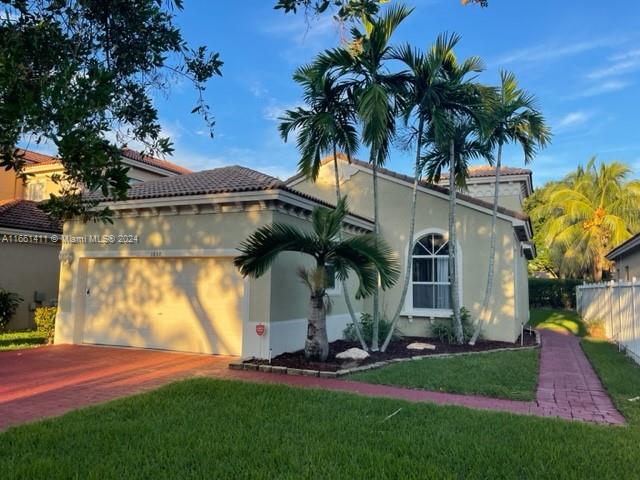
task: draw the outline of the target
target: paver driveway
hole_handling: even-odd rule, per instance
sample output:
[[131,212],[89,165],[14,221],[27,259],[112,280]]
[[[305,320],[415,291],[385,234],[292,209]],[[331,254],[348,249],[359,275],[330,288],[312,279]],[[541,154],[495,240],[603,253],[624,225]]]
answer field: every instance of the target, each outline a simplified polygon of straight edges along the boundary
[[16,351],[0,352],[0,432],[9,426],[40,418],[58,415],[78,407],[102,402],[135,393],[142,392],[179,379],[199,375],[222,377],[233,375],[227,367],[234,357],[190,354],[137,349],[74,345],[55,346]]

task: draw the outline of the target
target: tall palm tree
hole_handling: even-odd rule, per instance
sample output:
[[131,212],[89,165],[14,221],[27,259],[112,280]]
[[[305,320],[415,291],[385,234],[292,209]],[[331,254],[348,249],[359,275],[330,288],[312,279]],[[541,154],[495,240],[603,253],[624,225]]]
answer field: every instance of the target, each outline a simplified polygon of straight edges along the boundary
[[493,287],[495,272],[496,243],[497,231],[496,226],[497,220],[502,154],[503,146],[510,143],[516,143],[520,145],[523,151],[525,164],[530,162],[539,148],[544,148],[550,140],[550,133],[543,116],[537,108],[535,97],[519,88],[517,80],[513,73],[501,71],[501,82],[496,94],[491,97],[489,105],[491,111],[488,123],[490,131],[485,133],[492,143],[497,146],[497,154],[492,217],[491,224],[489,261],[486,288],[480,315],[470,343],[474,345],[481,331],[485,317],[488,315],[488,309]]
[[[372,165],[373,183],[375,234],[379,233],[378,167],[383,166],[388,156],[390,145],[395,134],[396,96],[403,89],[406,76],[404,72],[394,73],[388,71],[386,64],[392,49],[390,42],[393,33],[412,10],[402,5],[393,5],[380,15],[363,18],[363,31],[356,27],[351,30],[352,40],[349,46],[336,48],[321,53],[313,64],[316,72],[321,75],[327,72],[334,71],[351,84],[362,129],[362,141],[369,149],[369,161]],[[379,343],[378,335],[379,327],[379,293],[376,289],[373,295],[373,315],[372,350],[377,351]]]
[[460,316],[459,290],[457,252],[456,207],[457,189],[465,187],[468,174],[469,163],[472,159],[483,158],[492,161],[491,147],[482,136],[481,125],[476,118],[469,115],[459,116],[452,118],[452,123],[446,136],[442,137],[431,129],[427,134],[431,148],[422,158],[428,181],[437,183],[440,179],[443,169],[448,168],[449,172],[449,224],[448,228],[450,300],[453,313],[454,329],[456,340],[461,345],[464,341],[464,335],[462,323]]
[[[280,119],[279,130],[285,143],[293,132],[297,133],[297,146],[301,154],[297,170],[312,181],[316,180],[320,170],[322,158],[329,153],[333,154],[336,202],[341,200],[337,151],[341,150],[346,154],[348,159],[357,151],[359,143],[357,131],[355,106],[346,83],[340,83],[330,74],[317,75],[313,68],[306,66],[296,70],[293,77],[295,81],[303,87],[305,106],[286,111]],[[359,341],[363,350],[368,350],[359,321],[354,311],[347,283],[343,280],[342,287],[345,302]]]
[[359,287],[356,293],[356,299],[370,295],[377,289],[379,279],[383,288],[388,288],[394,285],[399,275],[399,271],[393,252],[387,244],[373,234],[359,235],[340,240],[339,235],[344,220],[348,212],[346,198],[342,198],[334,210],[315,206],[311,218],[313,231],[309,233],[290,225],[278,223],[261,227],[240,245],[241,255],[235,258],[234,263],[243,276],[259,277],[265,273],[281,253],[289,251],[303,253],[313,258],[316,264],[310,269],[299,267],[299,275],[310,291],[310,303],[307,334],[305,345],[305,358],[325,361],[329,353],[326,327],[327,301],[327,264],[332,265],[339,280],[345,280],[351,271],[359,278]]
[[551,189],[545,203],[532,211],[533,216],[546,215],[552,219],[543,226],[546,243],[551,247],[558,247],[562,250],[564,259],[576,269],[588,271],[595,282],[602,281],[603,272],[609,265],[604,255],[612,248],[621,243],[640,230],[640,218],[637,213],[640,206],[640,180],[627,180],[632,171],[629,166],[621,162],[602,163],[598,165],[594,156],[584,167],[580,166],[577,170]]
[[[406,125],[412,118],[417,124],[415,131],[416,146],[412,200],[408,238],[411,243],[414,235],[418,185],[422,175],[422,152],[428,142],[436,141],[434,137],[441,137],[447,134],[450,115],[467,113],[470,106],[463,102],[459,91],[452,87],[451,80],[446,69],[454,57],[454,49],[461,37],[456,34],[451,35],[441,34],[426,54],[408,45],[393,49],[391,57],[404,63],[408,70],[408,77],[405,83],[405,87],[400,96],[400,110]],[[386,351],[405,301],[410,281],[412,256],[412,249],[408,248],[403,286],[399,303],[392,319],[392,327],[384,342],[381,350]],[[465,68],[469,68],[469,72],[479,70],[479,65],[468,64]],[[425,135],[425,127],[431,135]]]

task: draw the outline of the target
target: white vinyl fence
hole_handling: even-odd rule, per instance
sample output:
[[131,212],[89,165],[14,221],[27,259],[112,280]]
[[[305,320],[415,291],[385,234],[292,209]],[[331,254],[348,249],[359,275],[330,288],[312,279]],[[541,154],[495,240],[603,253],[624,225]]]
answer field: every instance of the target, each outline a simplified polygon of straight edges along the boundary
[[586,323],[601,321],[605,329],[607,337],[625,349],[628,354],[637,362],[640,363],[640,283],[634,282],[616,282],[580,285],[576,290],[578,311]]

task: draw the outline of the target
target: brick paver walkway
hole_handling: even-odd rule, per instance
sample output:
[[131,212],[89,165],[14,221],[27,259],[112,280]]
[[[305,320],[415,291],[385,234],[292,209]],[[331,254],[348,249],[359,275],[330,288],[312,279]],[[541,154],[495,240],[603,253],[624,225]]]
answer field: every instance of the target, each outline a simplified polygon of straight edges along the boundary
[[152,389],[172,381],[196,375],[223,377],[231,376],[227,365],[235,357],[185,354],[148,350],[75,345],[58,345],[25,350],[0,352],[0,431],[12,425],[61,414],[73,409]]
[[61,414],[73,409],[152,389],[173,381],[193,376],[206,376],[349,392],[367,396],[397,398],[415,402],[425,402],[515,413],[610,424],[624,424],[625,420],[615,408],[581,349],[578,338],[572,335],[543,330],[539,382],[536,402],[527,402],[411,389],[343,380],[230,370],[227,365],[234,357],[186,354],[148,350],[72,345],[63,345],[11,352],[0,352],[0,431],[10,426],[42,418]]

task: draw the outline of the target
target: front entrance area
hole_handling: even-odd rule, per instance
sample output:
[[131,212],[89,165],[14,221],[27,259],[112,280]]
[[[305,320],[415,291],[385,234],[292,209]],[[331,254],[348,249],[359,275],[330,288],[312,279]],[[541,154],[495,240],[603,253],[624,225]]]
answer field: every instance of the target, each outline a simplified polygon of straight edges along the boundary
[[84,323],[82,331],[82,343],[162,349],[187,352],[233,355],[241,355],[242,345],[244,297],[244,281],[233,265],[231,258],[193,257],[171,258],[87,258],[87,273],[84,294]]

